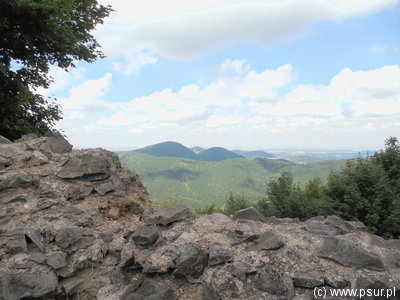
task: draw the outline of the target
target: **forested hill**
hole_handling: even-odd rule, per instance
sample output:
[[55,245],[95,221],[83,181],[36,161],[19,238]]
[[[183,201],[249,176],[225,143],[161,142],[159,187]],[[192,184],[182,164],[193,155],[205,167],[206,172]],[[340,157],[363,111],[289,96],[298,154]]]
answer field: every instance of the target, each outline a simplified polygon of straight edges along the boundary
[[302,184],[317,176],[326,178],[331,170],[340,170],[345,164],[345,160],[328,161],[304,165],[297,164],[284,160],[259,158],[255,159],[238,158],[215,162],[211,162],[169,157],[156,157],[148,154],[133,152],[118,153],[123,167],[133,170],[139,174],[150,194],[151,200],[160,203],[167,201],[176,201],[184,203],[193,209],[201,208],[214,203],[218,205],[222,205],[230,192],[243,194],[253,200],[264,195],[268,179],[278,176],[279,172],[285,169],[293,172],[295,182]]

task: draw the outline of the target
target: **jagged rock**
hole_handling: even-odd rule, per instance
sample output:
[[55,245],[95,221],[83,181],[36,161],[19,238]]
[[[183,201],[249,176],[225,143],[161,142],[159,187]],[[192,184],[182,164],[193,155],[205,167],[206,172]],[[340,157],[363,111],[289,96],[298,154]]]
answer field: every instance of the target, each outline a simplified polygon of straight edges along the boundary
[[58,132],[57,132],[51,137],[45,138],[44,141],[39,144],[39,149],[46,152],[53,153],[67,153],[71,151],[73,146]]
[[324,280],[325,285],[335,288],[339,288],[337,289],[343,288],[350,287],[350,283],[349,281],[342,278],[343,277],[335,276],[326,276],[325,275]]
[[26,252],[28,251],[28,247],[26,241],[24,233],[18,230],[11,230],[6,232],[3,236],[3,241],[1,242],[0,240],[0,243],[5,245],[9,251],[13,253]]
[[324,240],[322,247],[317,250],[317,255],[320,257],[332,260],[344,266],[351,267],[364,268],[372,270],[380,271],[384,271],[385,267],[382,261],[381,257],[374,253],[368,251],[364,249],[357,244],[353,242],[341,239],[334,237],[329,237]]
[[250,245],[247,249],[252,251],[263,250],[276,250],[281,248],[285,246],[285,241],[278,235],[274,232],[270,231],[266,231],[262,233],[261,233],[260,237],[254,241],[254,244]]
[[234,212],[233,218],[234,220],[243,219],[251,220],[256,221],[260,221],[264,222],[265,221],[265,217],[255,208],[252,205],[251,207],[240,210],[235,213]]
[[293,278],[293,283],[294,287],[300,287],[305,288],[312,289],[316,287],[323,286],[325,282],[324,283],[324,279],[315,278],[309,274],[300,274]]
[[57,286],[57,279],[56,275],[52,272],[48,272],[34,273],[6,273],[0,274],[0,299],[10,299],[10,300],[26,298],[39,298],[48,294],[56,290]]
[[246,276],[250,274],[255,274],[257,271],[257,269],[256,269],[246,262],[238,261],[239,262],[234,262],[232,265],[232,270],[231,268],[232,275],[238,278],[243,281],[247,280],[246,279]]
[[33,228],[32,228],[25,230],[25,234],[35,245],[40,251],[44,252],[45,248],[45,245],[44,240],[42,236],[39,231]]
[[142,225],[137,228],[133,234],[132,237],[133,240],[137,246],[142,248],[146,248],[156,242],[159,236],[159,233],[156,225],[152,224],[153,225]]
[[67,262],[66,259],[67,255],[64,253],[53,253],[46,258],[46,263],[54,269],[59,269],[66,266]]
[[91,154],[84,154],[74,157],[70,158],[67,163],[64,164],[57,176],[60,178],[65,179],[69,179],[84,178],[93,181],[101,180],[109,178],[111,174],[110,166],[108,161],[104,158],[95,156]]
[[257,274],[254,280],[256,288],[266,292],[272,295],[283,296],[288,296],[292,294],[292,288],[290,284],[288,284],[288,278],[284,274],[277,271],[273,269],[266,268]]
[[176,299],[174,292],[169,286],[161,282],[152,279],[146,278],[141,284],[136,291],[127,295],[122,299],[127,300],[172,300]]
[[10,140],[1,135],[0,136],[0,144],[7,144],[12,143]]
[[59,283],[58,289],[61,293],[65,293],[66,295],[70,295],[74,294],[78,291],[79,287],[85,280],[84,278],[78,277],[72,277],[74,278],[69,278],[61,280]]
[[112,183],[111,182],[107,182],[105,183],[104,183],[95,188],[95,191],[101,195],[102,196],[109,192],[114,191],[114,187]]
[[167,225],[173,222],[180,221],[185,219],[189,216],[190,212],[188,207],[187,206],[182,204],[178,204],[165,209],[163,209],[153,214],[146,219],[146,223],[149,224],[154,224]]
[[43,253],[37,252],[35,252],[30,255],[29,259],[39,264],[41,264],[45,262],[46,261],[46,257]]
[[221,298],[216,290],[209,284],[205,284],[203,287],[202,294],[202,300],[221,300]]
[[210,245],[209,250],[209,257],[208,266],[212,266],[225,263],[231,261],[232,259],[232,255],[230,247],[229,247],[225,245]]
[[[384,277],[370,276],[361,276],[356,279],[355,288],[360,290],[361,288],[365,291],[369,289],[369,290],[374,291],[379,291],[383,289],[386,293],[380,298],[378,294],[375,298],[372,294],[372,296],[365,295],[362,299],[370,300],[377,299],[400,299],[400,293],[399,295],[400,287],[400,281],[389,283],[388,279]],[[389,292],[391,294],[385,294]]]
[[185,277],[188,282],[193,283],[198,282],[198,279],[202,274],[207,263],[207,256],[200,248],[193,244],[188,244],[187,246],[177,261],[176,268],[174,272],[174,277]]
[[56,236],[55,239],[56,243],[61,249],[65,249],[77,242],[83,237],[82,229],[75,227],[71,227],[67,228],[63,228],[58,231]]

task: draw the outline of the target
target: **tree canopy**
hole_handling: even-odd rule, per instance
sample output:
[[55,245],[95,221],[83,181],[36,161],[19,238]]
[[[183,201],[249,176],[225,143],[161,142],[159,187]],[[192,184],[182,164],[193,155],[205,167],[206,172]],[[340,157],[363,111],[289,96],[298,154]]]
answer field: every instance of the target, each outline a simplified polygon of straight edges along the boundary
[[66,70],[70,67],[74,67],[74,62],[80,60],[91,63],[97,58],[104,58],[103,54],[99,49],[99,45],[90,32],[98,25],[103,23],[103,19],[111,13],[111,7],[98,4],[96,0],[0,0],[0,134],[12,140],[19,138],[22,134],[33,133],[43,135],[52,131],[55,122],[61,118],[60,106],[52,99],[41,95],[35,92],[39,87],[47,88],[52,81],[48,74],[50,65],[54,65]]

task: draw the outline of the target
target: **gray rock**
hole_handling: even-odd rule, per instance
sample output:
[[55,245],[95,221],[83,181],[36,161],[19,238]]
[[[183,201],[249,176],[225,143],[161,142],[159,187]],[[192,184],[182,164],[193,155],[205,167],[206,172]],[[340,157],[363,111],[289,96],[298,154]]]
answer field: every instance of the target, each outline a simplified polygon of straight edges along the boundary
[[293,283],[294,287],[298,287],[312,289],[316,287],[323,286],[325,282],[324,283],[324,279],[315,278],[309,274],[304,274],[306,273],[298,275],[297,276],[293,278]]
[[132,238],[136,245],[140,248],[146,248],[155,243],[159,237],[159,233],[156,225],[152,224],[153,225],[144,225],[138,226],[132,236]]
[[50,254],[46,259],[46,261],[47,265],[48,265],[55,269],[59,269],[65,267],[67,263],[66,259],[67,255],[64,253],[53,253],[55,254]]
[[61,133],[57,132],[51,137],[46,138],[39,146],[39,149],[45,152],[52,153],[66,153],[71,152],[73,146],[64,138]]
[[35,298],[39,298],[44,296],[56,290],[58,280],[56,275],[52,272],[42,272],[38,273],[0,274],[0,293],[1,299],[14,300],[18,299]]
[[81,228],[75,227],[71,227],[67,228],[63,228],[58,231],[55,238],[56,243],[61,249],[65,249],[77,242],[83,237],[83,233]]
[[317,256],[328,259],[332,260],[344,266],[350,267],[363,268],[379,271],[384,271],[385,267],[381,258],[381,257],[374,253],[369,252],[356,243],[351,241],[335,238],[337,237],[327,237],[323,242],[322,246],[316,252]]
[[242,219],[246,219],[250,220],[257,221],[265,222],[265,218],[257,209],[252,206],[238,211],[234,213],[233,218],[235,220]]
[[43,264],[46,260],[46,257],[43,253],[39,252],[35,252],[30,255],[29,259],[39,264]]
[[244,281],[246,280],[246,276],[250,274],[255,274],[257,271],[257,269],[256,269],[249,264],[245,262],[237,261],[239,262],[234,262],[231,267],[231,271],[232,275],[240,279],[240,280]]
[[167,285],[163,283],[152,279],[146,278],[137,290],[134,292],[125,296],[124,296],[123,300],[172,300],[176,299],[173,289]]
[[25,235],[21,232],[17,230],[13,230],[6,232],[6,233],[4,237],[2,237],[3,241],[2,241],[5,246],[13,253],[26,252],[28,251],[28,247],[26,242]]
[[75,157],[70,158],[68,162],[64,164],[61,169],[57,175],[59,178],[66,179],[84,178],[93,181],[106,179],[110,176],[111,172],[109,162],[104,158],[95,156],[91,154],[83,154]]
[[60,281],[58,286],[58,290],[63,293],[67,295],[71,295],[77,293],[80,286],[85,280],[84,278],[78,277],[73,277],[71,278],[67,278]]
[[179,258],[177,262],[175,271],[173,273],[175,277],[182,277],[186,278],[189,283],[194,283],[199,282],[199,278],[203,273],[205,267],[207,263],[207,257],[205,253],[199,248],[193,244],[188,244],[183,252]]
[[272,295],[283,296],[288,296],[291,292],[289,284],[288,286],[287,278],[285,278],[285,275],[273,269],[266,268],[257,274],[254,279],[254,283],[256,288],[260,290],[264,291]]
[[30,140],[37,139],[38,137],[38,135],[36,134],[31,133],[31,134],[22,135],[21,138],[18,139],[14,142],[24,142]]
[[12,143],[10,140],[1,135],[0,136],[0,144],[7,144]]
[[107,182],[102,184],[101,184],[97,187],[95,189],[96,192],[102,196],[109,192],[114,191],[114,187],[112,183],[111,182]]
[[202,294],[202,300],[221,300],[221,298],[216,290],[209,284],[205,284],[203,287]]
[[99,236],[104,242],[109,243],[113,240],[113,233],[110,231],[103,231],[105,232],[101,232]]
[[188,207],[187,206],[182,204],[178,204],[165,209],[163,209],[153,214],[146,219],[146,223],[149,224],[154,224],[167,225],[173,222],[180,221],[185,219],[189,216],[190,212]]
[[42,236],[38,230],[33,228],[32,228],[25,230],[25,234],[36,246],[40,251],[44,252],[45,248],[45,244],[44,240]]
[[225,245],[210,245],[209,248],[209,257],[208,266],[212,266],[225,263],[231,261],[232,261],[232,253],[230,247],[229,247]]
[[343,288],[350,287],[350,281],[346,280],[339,276],[325,276],[324,279],[325,285],[335,288]]
[[275,233],[271,231],[266,231],[262,233],[261,233],[260,237],[256,240],[255,239],[254,244],[251,245],[246,249],[251,251],[266,250],[276,250],[281,248],[285,246],[285,240]]
[[312,220],[306,222],[305,230],[313,234],[320,235],[334,236],[340,234],[341,232],[337,227],[331,224],[327,224],[325,220],[323,221]]
[[366,300],[381,299],[400,299],[400,282],[391,282],[390,284],[386,277],[381,278],[376,276],[370,275],[372,276],[362,276],[358,277],[355,284],[355,288],[360,289],[377,291],[383,289],[386,291],[391,290],[392,293],[390,298],[385,295],[382,297],[366,296],[362,298]]

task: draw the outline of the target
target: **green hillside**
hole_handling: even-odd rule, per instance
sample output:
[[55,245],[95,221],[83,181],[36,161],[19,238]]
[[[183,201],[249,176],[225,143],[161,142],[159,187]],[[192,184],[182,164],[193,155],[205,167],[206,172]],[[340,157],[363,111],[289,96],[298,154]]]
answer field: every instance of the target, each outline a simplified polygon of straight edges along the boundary
[[320,176],[325,179],[331,170],[337,170],[344,166],[344,161],[338,160],[306,165],[298,165],[285,160],[257,159],[249,159],[243,158],[226,160],[218,162],[209,162],[187,159],[168,157],[156,157],[151,155],[135,152],[121,152],[119,154],[122,166],[138,173],[149,192],[151,200],[157,203],[172,200],[186,204],[193,209],[201,208],[211,204],[222,205],[230,192],[241,193],[250,199],[255,199],[265,194],[267,179],[277,175],[283,168],[293,171],[295,180],[301,184],[316,176]]

